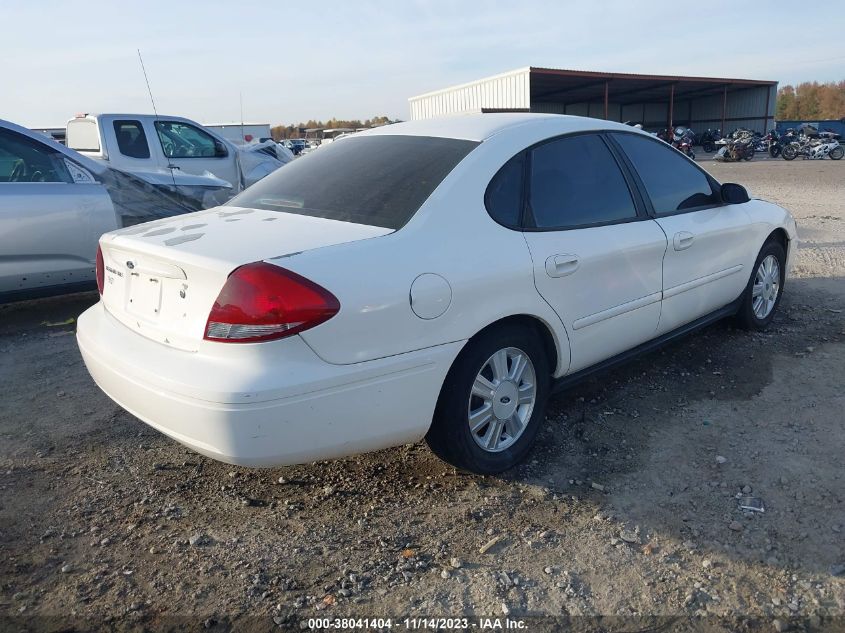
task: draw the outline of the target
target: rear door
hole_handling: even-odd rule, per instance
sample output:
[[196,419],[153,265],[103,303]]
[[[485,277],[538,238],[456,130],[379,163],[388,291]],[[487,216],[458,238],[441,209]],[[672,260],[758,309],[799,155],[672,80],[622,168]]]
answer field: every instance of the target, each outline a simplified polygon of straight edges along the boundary
[[646,203],[669,241],[663,267],[663,302],[658,333],[663,334],[727,305],[741,294],[751,272],[747,269],[748,227],[751,221],[743,205],[722,205],[717,183],[693,162],[665,144],[642,135],[614,133],[612,137],[629,158],[646,194]]
[[571,348],[571,371],[579,370],[613,356],[648,340],[655,335],[660,313],[661,267],[666,245],[665,235],[658,225],[646,215],[635,189],[621,168],[608,141],[600,134],[577,134],[554,139],[528,151],[526,168],[528,191],[524,222],[524,233],[533,261],[536,288],[561,318],[568,332]]
[[116,227],[116,218],[111,201],[104,187],[95,181],[91,175],[50,146],[11,130],[0,128],[0,294],[10,298],[22,297],[42,289],[94,282],[94,265],[98,239],[101,234]]

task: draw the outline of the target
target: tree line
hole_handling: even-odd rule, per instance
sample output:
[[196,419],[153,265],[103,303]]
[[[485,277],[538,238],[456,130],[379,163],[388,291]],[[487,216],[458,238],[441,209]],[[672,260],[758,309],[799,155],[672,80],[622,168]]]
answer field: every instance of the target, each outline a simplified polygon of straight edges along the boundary
[[279,125],[271,127],[271,135],[276,140],[292,138],[301,138],[305,133],[305,129],[319,128],[326,129],[349,128],[353,129],[374,127],[391,123],[400,122],[397,120],[393,120],[386,116],[376,116],[370,119],[360,120],[346,120],[334,118],[327,121],[310,120],[294,125]]
[[845,118],[845,79],[844,81],[823,83],[815,82],[804,82],[796,86],[788,85],[782,86],[778,91],[776,107],[776,120],[802,120],[835,119]]

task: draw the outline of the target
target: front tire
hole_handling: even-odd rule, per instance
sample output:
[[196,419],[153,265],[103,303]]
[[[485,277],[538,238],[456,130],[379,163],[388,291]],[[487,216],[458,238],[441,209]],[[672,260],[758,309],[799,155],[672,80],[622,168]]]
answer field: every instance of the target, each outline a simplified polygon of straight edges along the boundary
[[785,280],[786,254],[782,245],[775,241],[768,241],[762,248],[755,262],[751,277],[741,299],[741,304],[737,313],[737,321],[742,328],[752,330],[763,330],[769,325],[780,302]]
[[838,160],[842,159],[845,154],[845,150],[842,146],[838,146],[829,152],[829,157],[833,160]]
[[789,161],[794,160],[797,156],[797,151],[795,147],[790,144],[785,146],[782,148],[781,157],[785,160]]
[[507,324],[487,330],[470,341],[455,361],[444,382],[426,441],[434,453],[457,468],[479,474],[494,474],[508,469],[519,463],[529,451],[544,418],[551,374],[548,357],[536,332],[516,324]]

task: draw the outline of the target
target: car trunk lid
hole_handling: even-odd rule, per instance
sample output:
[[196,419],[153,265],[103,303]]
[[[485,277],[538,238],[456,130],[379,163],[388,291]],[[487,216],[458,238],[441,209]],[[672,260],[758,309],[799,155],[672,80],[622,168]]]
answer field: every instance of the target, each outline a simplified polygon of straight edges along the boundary
[[201,344],[210,310],[230,273],[243,264],[283,256],[291,256],[304,251],[389,234],[391,229],[295,214],[233,207],[220,207],[215,209],[169,218],[127,228],[104,235],[101,241],[105,273],[103,303],[111,315],[136,332],[163,344],[195,352]]

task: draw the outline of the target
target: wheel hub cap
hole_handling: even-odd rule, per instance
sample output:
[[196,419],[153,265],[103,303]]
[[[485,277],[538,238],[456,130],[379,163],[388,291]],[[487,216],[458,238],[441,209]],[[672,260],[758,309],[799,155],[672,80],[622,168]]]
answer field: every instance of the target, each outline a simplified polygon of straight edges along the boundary
[[515,383],[509,380],[500,383],[494,392],[493,401],[493,413],[495,417],[501,420],[505,420],[511,417],[516,410],[518,402],[518,391]]

